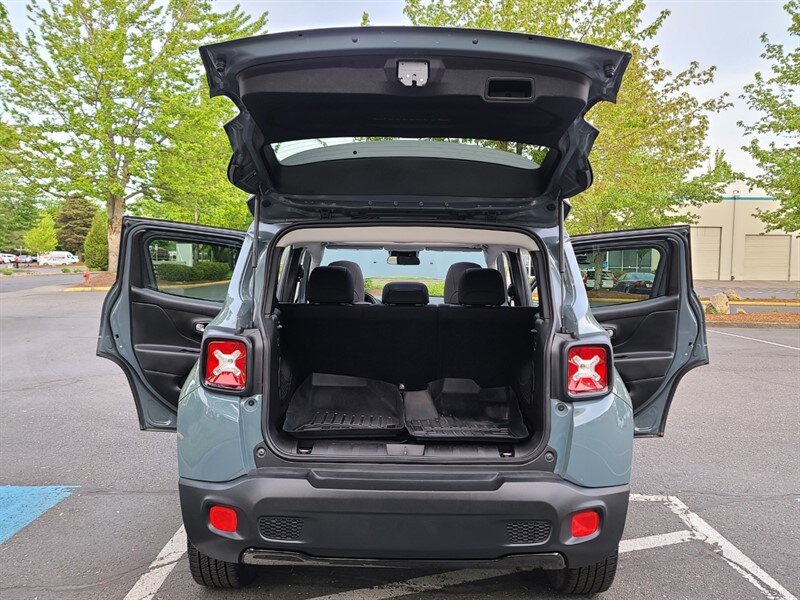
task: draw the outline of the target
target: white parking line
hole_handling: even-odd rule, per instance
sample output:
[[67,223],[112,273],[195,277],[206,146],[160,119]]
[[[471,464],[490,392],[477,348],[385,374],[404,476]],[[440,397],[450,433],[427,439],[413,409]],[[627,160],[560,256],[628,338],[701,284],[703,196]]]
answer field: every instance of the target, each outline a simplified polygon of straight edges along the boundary
[[185,530],[182,525],[159,553],[155,560],[149,565],[148,569],[137,581],[123,600],[148,600],[152,599],[187,549],[187,540]]
[[[696,540],[709,544],[723,560],[770,600],[799,600],[698,515],[690,510],[681,500],[674,496],[631,494],[630,500],[634,502],[650,502],[663,504],[686,525],[689,529],[669,533],[624,540],[620,543],[619,552],[626,553],[663,547]],[[311,600],[384,600],[426,592],[466,583],[499,577],[515,573],[518,569],[461,569],[372,587],[345,591],[319,597]],[[186,551],[186,534],[182,526],[169,541],[126,596],[124,600],[151,600]]]
[[622,553],[655,548],[677,544],[689,541],[696,538],[692,531],[684,530],[670,533],[625,540],[620,541],[619,552]]
[[800,347],[796,347],[778,343],[765,340],[757,338],[724,332],[718,330],[712,329],[707,329],[708,332],[734,337],[776,346],[794,350],[800,350]]
[[639,501],[658,502],[664,504],[690,528],[694,538],[709,544],[721,558],[768,598],[772,600],[798,600],[795,596],[786,589],[698,515],[690,510],[681,500],[674,496],[651,496],[635,494],[631,494],[631,501]]

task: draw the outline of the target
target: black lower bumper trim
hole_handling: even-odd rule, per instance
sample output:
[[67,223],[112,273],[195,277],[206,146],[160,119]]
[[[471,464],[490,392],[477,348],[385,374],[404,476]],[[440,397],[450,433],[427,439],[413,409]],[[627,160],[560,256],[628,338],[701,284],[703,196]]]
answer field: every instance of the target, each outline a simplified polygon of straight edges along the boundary
[[244,551],[241,559],[244,564],[264,566],[325,566],[348,567],[402,568],[447,569],[478,568],[491,569],[535,569],[556,570],[565,568],[566,564],[562,555],[557,552],[506,556],[495,560],[423,560],[405,559],[401,560],[341,558],[333,557],[317,557],[297,552],[266,550],[251,548]]
[[[259,551],[265,559],[293,557],[293,564],[299,564],[297,556],[361,561],[376,560],[406,564],[416,560],[428,564],[450,561],[459,566],[473,560],[483,565],[523,554],[536,564],[539,555],[558,554],[568,567],[587,566],[614,554],[623,533],[630,487],[588,488],[577,486],[549,473],[516,473],[425,469],[424,475],[414,470],[393,468],[384,472],[325,467],[325,471],[276,469],[256,470],[234,481],[217,483],[181,479],[179,486],[182,512],[187,535],[198,550],[211,557],[230,562],[241,562],[246,551]],[[599,512],[601,519],[600,531],[584,539],[572,538],[570,526],[571,514],[589,509]],[[238,527],[235,533],[220,532],[209,525],[208,512],[212,505],[232,506],[238,513]],[[438,476],[447,481],[446,487],[430,480]]]

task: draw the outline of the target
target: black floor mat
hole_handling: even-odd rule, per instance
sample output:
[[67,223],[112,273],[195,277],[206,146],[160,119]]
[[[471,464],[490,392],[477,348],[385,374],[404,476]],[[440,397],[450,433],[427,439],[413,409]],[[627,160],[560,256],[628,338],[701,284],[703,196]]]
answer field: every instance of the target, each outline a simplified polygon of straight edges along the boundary
[[484,441],[489,440],[516,441],[528,438],[528,431],[523,421],[516,396],[511,387],[491,388],[481,388],[473,380],[459,379],[444,379],[431,383],[427,390],[404,393],[405,425],[410,434],[417,438],[443,440],[471,440]]
[[404,429],[402,397],[397,387],[389,383],[362,378],[323,374],[312,374],[301,385],[294,394],[288,406],[283,430],[297,437],[314,438],[393,436]]

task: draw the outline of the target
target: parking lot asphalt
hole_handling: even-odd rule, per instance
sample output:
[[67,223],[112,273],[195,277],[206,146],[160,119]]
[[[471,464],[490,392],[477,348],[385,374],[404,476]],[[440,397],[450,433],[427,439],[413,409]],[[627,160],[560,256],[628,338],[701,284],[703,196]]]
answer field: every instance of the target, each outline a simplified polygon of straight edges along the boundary
[[[388,598],[551,598],[542,573],[465,570],[449,572],[364,569],[280,568],[262,570],[253,587],[236,593],[211,592],[193,584],[183,552],[168,552],[170,539],[180,547],[175,440],[172,434],[140,432],[127,382],[115,364],[94,357],[101,293],[68,294],[48,282],[47,286],[9,291],[0,295],[0,541],[0,590],[0,599],[170,598],[267,598],[353,600]],[[800,330],[729,329],[708,332],[711,364],[686,376],[675,398],[664,439],[636,440],[632,503],[616,583],[602,598],[790,598],[800,595],[800,413],[797,387],[800,370]],[[10,521],[1,506],[20,502],[31,515],[27,525]]]

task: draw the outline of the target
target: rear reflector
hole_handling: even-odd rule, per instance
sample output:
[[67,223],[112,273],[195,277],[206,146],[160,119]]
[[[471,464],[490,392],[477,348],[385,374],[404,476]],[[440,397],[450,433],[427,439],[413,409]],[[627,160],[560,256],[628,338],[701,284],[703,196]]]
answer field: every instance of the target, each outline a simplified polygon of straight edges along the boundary
[[214,505],[209,509],[209,524],[215,529],[226,532],[235,532],[238,524],[238,518],[235,509],[226,506]]
[[235,340],[212,340],[207,343],[205,356],[206,360],[204,375],[204,384],[214,387],[223,388],[235,391],[245,389],[247,381],[247,347],[243,342]]
[[570,396],[579,396],[585,394],[595,394],[607,391],[609,387],[608,372],[608,349],[604,346],[574,346],[568,349],[567,360],[567,390]]
[[595,533],[599,529],[600,521],[599,514],[593,510],[589,510],[576,513],[572,516],[571,527],[571,532],[572,536],[577,538],[586,537]]

